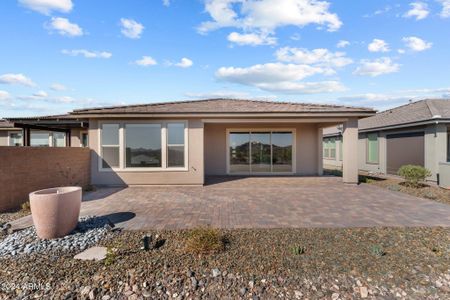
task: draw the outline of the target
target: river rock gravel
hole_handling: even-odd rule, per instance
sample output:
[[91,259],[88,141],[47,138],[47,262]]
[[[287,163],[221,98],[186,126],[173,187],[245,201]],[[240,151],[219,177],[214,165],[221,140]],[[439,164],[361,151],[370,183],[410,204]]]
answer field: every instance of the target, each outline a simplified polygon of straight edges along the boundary
[[8,235],[4,239],[0,241],[0,257],[13,257],[25,255],[29,255],[39,253],[48,253],[59,254],[65,252],[71,252],[83,250],[98,243],[112,228],[110,221],[104,217],[89,216],[80,218],[76,228],[68,235],[62,238],[47,240],[38,238],[34,226],[28,228]]

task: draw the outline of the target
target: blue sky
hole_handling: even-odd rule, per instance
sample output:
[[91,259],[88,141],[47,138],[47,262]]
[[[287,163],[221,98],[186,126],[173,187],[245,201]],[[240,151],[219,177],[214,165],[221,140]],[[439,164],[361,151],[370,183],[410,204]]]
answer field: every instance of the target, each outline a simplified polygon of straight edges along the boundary
[[2,0],[0,7],[0,117],[58,114],[77,108],[111,105],[226,97],[368,106],[383,109],[405,103],[410,99],[450,97],[450,0],[408,1],[367,0],[363,1],[275,0],[137,0],[121,1],[99,0]]

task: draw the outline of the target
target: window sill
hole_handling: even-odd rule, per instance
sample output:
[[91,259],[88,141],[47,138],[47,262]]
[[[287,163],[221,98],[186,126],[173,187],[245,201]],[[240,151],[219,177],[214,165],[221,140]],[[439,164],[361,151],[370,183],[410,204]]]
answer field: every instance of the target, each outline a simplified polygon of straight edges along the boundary
[[124,169],[114,168],[112,169],[99,169],[99,172],[122,172],[120,173],[133,172],[151,173],[156,172],[154,173],[161,172],[186,172],[190,170],[187,168],[126,168]]

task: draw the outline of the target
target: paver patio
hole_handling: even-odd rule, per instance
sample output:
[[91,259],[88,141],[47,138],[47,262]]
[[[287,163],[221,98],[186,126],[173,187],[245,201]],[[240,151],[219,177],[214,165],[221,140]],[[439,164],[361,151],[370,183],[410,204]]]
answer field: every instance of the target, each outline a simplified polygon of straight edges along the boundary
[[230,228],[327,227],[413,226],[450,226],[450,205],[443,204],[384,189],[366,184],[357,185],[344,185],[338,177],[266,177],[238,178],[209,178],[206,186],[153,186],[121,188],[103,188],[85,195],[81,215],[109,216],[125,228],[134,230],[187,228],[202,225],[211,225],[215,227]]

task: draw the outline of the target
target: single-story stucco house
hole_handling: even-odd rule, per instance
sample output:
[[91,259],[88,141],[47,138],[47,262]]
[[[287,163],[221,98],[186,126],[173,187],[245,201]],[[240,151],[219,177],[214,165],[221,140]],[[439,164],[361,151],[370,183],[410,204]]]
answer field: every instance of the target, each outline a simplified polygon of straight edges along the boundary
[[[433,181],[439,181],[439,168],[450,168],[445,166],[450,160],[450,100],[438,99],[428,99],[414,102],[381,112],[373,116],[359,120],[359,151],[358,161],[359,169],[363,171],[385,174],[395,174],[402,165],[411,164],[423,166],[431,171],[432,175],[428,180]],[[342,168],[342,125],[324,129],[323,135],[324,167],[329,168]]]
[[357,149],[358,135],[358,119],[374,115],[374,109],[343,106],[229,99],[197,100],[97,108],[76,110],[61,118],[58,123],[15,118],[8,119],[14,126],[24,128],[24,132],[44,127],[61,128],[61,121],[68,125],[63,129],[72,136],[88,127],[88,143],[91,150],[91,182],[95,185],[122,185],[173,184],[202,185],[207,175],[321,175],[323,170],[322,145],[322,128],[343,124],[342,134],[346,141],[343,146],[343,181],[347,183],[358,183]]

